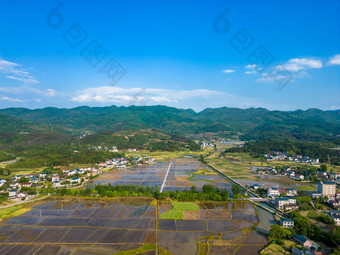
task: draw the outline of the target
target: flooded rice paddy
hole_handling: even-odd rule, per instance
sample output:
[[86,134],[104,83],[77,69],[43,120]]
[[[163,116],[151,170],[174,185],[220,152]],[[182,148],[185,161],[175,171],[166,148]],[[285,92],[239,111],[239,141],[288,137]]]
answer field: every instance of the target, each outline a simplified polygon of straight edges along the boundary
[[[189,190],[194,184],[200,191],[205,183],[221,188],[226,189],[231,193],[231,184],[220,176],[216,174],[210,169],[208,167],[197,160],[193,159],[177,159],[167,162],[156,162],[154,164],[136,167],[129,169],[107,171],[94,180],[93,184],[102,184],[104,185],[110,183],[113,185],[125,185],[160,186],[162,185],[170,165],[171,163],[170,169],[165,182],[164,191]],[[194,173],[199,169],[206,169],[206,175],[198,175]]]
[[[252,227],[258,226],[259,220],[253,204],[246,202],[197,202],[200,210],[194,211],[185,211],[183,220],[160,220],[158,215],[173,208],[170,202],[157,202],[151,199],[132,198],[120,199],[93,199],[59,198],[42,202],[23,215],[5,220],[0,225],[0,254],[113,254],[122,251],[130,251],[151,244],[160,249],[164,249],[173,254],[197,254],[200,249],[205,249],[208,254],[255,254],[267,244],[267,239],[263,236],[252,231]],[[156,250],[152,249],[141,254],[156,254]]]

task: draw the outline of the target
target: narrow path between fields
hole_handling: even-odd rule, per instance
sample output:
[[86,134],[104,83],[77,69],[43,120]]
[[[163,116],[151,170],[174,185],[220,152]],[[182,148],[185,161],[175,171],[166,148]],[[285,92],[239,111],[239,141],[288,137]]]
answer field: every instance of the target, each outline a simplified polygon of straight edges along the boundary
[[162,192],[165,185],[166,179],[167,181],[168,174],[172,164],[172,161],[169,165],[169,166],[164,179],[161,187],[160,188],[160,192]]

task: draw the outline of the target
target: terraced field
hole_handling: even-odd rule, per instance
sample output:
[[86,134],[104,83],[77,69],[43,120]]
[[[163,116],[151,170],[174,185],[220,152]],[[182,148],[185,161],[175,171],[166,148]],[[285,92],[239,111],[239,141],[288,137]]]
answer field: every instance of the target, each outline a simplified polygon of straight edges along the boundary
[[[182,210],[181,218],[167,219],[167,212],[173,209],[171,202],[160,202],[150,199],[133,198],[119,199],[92,199],[60,198],[43,202],[22,215],[4,220],[0,226],[0,254],[113,254],[125,251],[130,254],[177,254],[254,254],[268,243],[266,238],[252,230],[260,223],[255,208],[251,203],[243,202],[212,202],[175,204],[178,210]],[[158,217],[163,214],[166,217]]]

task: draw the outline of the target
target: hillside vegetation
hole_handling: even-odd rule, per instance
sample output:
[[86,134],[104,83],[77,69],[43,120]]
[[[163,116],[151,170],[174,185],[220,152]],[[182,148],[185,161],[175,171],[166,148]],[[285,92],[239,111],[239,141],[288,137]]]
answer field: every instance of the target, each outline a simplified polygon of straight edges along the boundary
[[86,132],[95,133],[106,131],[119,131],[132,129],[145,129],[152,128],[170,134],[182,135],[197,138],[209,138],[217,136],[227,138],[238,138],[246,140],[257,139],[265,139],[273,137],[290,138],[301,140],[317,141],[331,139],[340,134],[340,111],[323,111],[316,109],[289,111],[271,111],[261,108],[240,109],[227,107],[212,109],[208,108],[198,113],[190,109],[185,110],[164,106],[141,106],[119,107],[115,106],[105,107],[84,107],[70,109],[48,108],[32,110],[21,108],[15,108],[1,109],[0,113],[9,115],[23,121],[47,125],[54,125],[54,129],[60,129],[69,134],[82,134]]

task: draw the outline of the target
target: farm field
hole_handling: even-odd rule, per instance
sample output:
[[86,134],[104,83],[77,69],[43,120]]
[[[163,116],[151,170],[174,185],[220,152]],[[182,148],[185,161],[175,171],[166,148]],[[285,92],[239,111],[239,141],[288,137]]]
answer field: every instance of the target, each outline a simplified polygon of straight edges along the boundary
[[206,148],[202,151],[189,151],[183,150],[170,152],[168,151],[157,151],[143,150],[135,152],[133,152],[123,151],[127,157],[131,156],[133,157],[137,157],[145,155],[154,158],[158,161],[165,161],[169,160],[173,158],[182,158],[188,155],[190,155],[190,157],[195,157],[199,158],[200,154],[206,154],[210,152],[213,152],[214,149],[211,147],[207,147],[209,148]]
[[233,179],[239,183],[243,185],[249,185],[258,184],[264,187],[270,187],[279,185],[281,187],[287,188],[291,187],[296,189],[307,190],[314,190],[316,185],[312,185],[307,182],[301,182],[291,179],[287,176],[283,176],[265,175],[256,173],[252,170],[258,167],[264,167],[271,166],[275,167],[276,164],[287,164],[293,165],[299,163],[284,162],[276,163],[270,162],[272,163],[262,162],[257,160],[245,153],[230,153],[224,157],[220,157],[218,153],[206,159],[209,164]]
[[256,176],[256,178],[252,179],[253,178],[235,177],[233,179],[242,185],[246,185],[250,186],[256,184],[258,184],[266,188],[275,186],[279,185],[281,187],[285,188],[289,188],[291,187],[296,189],[301,190],[311,191],[316,190],[316,184],[312,184],[308,182],[302,182],[296,181],[286,176],[285,176],[263,175],[254,175],[250,177],[254,177]]
[[[0,254],[113,254],[117,253],[128,254],[156,254],[156,249],[168,254],[221,254],[252,254],[256,251],[261,250],[267,243],[267,238],[253,230],[260,223],[254,205],[247,202],[177,202],[173,204],[169,201],[155,203],[152,199],[133,198],[101,199],[58,198],[44,201],[34,207],[29,211],[19,216],[6,219],[0,225]],[[173,214],[167,212],[172,210],[174,205],[181,213],[181,219],[177,218],[170,219]]]
[[[162,186],[165,178],[166,177],[165,185],[163,191],[189,190],[194,184],[200,191],[205,183],[228,190],[229,194],[232,194],[231,189],[231,184],[227,181],[218,175],[205,165],[195,159],[172,159],[171,161],[157,162],[153,164],[126,169],[108,171],[102,174],[93,181],[93,185],[100,184],[107,184],[109,183],[119,185],[131,185],[154,186]],[[168,175],[166,176],[168,170],[169,169]]]
[[258,167],[265,166],[269,165],[265,162],[256,161],[255,159],[248,155],[244,153],[231,153],[226,156],[222,157],[221,158],[219,153],[217,153],[207,158],[207,162],[213,166],[214,167],[218,169],[228,176],[232,177],[235,176],[245,176],[249,175],[251,165],[252,166],[256,166]]

